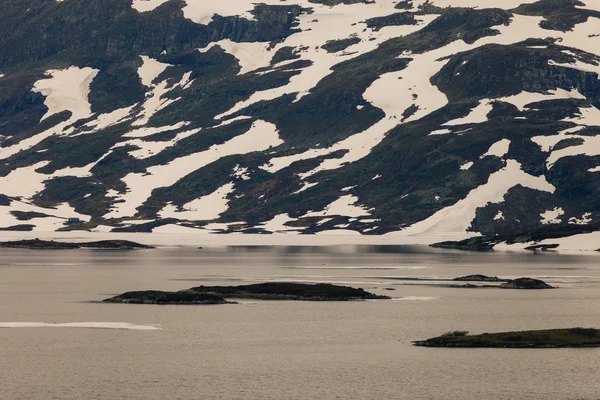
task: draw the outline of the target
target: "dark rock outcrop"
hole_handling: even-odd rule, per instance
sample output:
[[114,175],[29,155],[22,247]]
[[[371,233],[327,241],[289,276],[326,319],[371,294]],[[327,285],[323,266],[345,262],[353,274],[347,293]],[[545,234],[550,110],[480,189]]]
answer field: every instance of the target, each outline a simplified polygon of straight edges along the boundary
[[350,38],[335,40],[331,40],[320,47],[325,50],[329,53],[334,53],[346,50],[349,47],[362,41],[359,37],[348,37]]

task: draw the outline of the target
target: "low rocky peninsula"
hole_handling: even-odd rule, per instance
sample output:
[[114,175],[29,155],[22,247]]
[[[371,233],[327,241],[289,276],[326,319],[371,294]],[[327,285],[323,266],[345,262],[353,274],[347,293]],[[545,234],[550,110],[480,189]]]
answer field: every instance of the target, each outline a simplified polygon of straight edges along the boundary
[[121,250],[144,249],[152,249],[153,247],[126,240],[106,240],[90,242],[59,242],[51,240],[41,240],[37,238],[36,239],[2,242],[0,242],[0,248],[30,249],[34,250],[38,249],[43,250],[60,250],[92,248],[95,249],[114,249]]
[[449,332],[441,336],[424,340],[412,342],[415,346],[429,347],[464,348],[579,348],[600,347],[600,330],[592,328],[572,328],[568,329],[560,329],[491,333],[486,333],[478,335],[468,335],[468,332]]
[[236,286],[200,286],[181,291],[172,292],[154,291],[143,291],[129,292],[104,300],[105,302],[118,303],[153,304],[223,304],[229,302],[225,299],[289,300],[302,301],[341,301],[383,299],[390,299],[390,297],[378,295],[364,291],[363,289],[329,284],[306,284],[282,282],[270,282],[257,284]]
[[140,304],[188,304],[192,305],[203,304],[223,304],[234,303],[227,300],[222,296],[215,293],[201,292],[197,292],[190,290],[185,290],[174,292],[170,292],[150,290],[146,291],[137,291],[129,292],[110,298],[103,300],[104,302],[115,303]]
[[536,253],[555,250],[559,247],[558,243],[541,244],[538,242],[548,239],[558,238],[575,234],[571,231],[563,232],[559,230],[553,233],[542,233],[519,236],[492,236],[494,237],[481,236],[473,237],[458,241],[445,241],[432,244],[429,246],[435,248],[474,251],[492,251],[496,245],[503,243],[507,244],[524,243],[534,243],[523,249]]
[[444,249],[464,250],[473,251],[492,251],[494,247],[498,242],[498,241],[492,238],[482,237],[474,237],[459,241],[448,241],[431,244],[430,247]]

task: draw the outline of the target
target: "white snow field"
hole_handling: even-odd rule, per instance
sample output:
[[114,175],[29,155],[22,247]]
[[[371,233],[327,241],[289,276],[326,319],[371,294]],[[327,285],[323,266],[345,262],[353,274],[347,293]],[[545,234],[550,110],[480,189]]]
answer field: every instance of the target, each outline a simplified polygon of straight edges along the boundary
[[171,204],[166,205],[159,213],[162,217],[167,218],[171,217],[189,220],[212,220],[216,219],[224,212],[228,209],[228,201],[227,196],[234,191],[234,183],[227,183],[210,194],[204,196],[185,204],[181,211]]
[[0,322],[0,328],[77,328],[100,329],[132,330],[151,331],[162,330],[162,328],[158,325],[143,325],[121,322],[83,322],[61,323],[26,322]]

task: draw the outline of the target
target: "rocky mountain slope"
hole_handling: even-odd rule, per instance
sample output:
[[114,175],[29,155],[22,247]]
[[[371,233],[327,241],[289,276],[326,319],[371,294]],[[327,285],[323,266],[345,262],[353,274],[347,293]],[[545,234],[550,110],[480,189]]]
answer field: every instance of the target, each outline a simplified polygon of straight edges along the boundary
[[[192,228],[223,232],[314,232],[345,229],[366,234],[417,235],[511,235],[550,231],[565,234],[598,230],[600,215],[600,3],[590,0],[265,0],[257,4],[249,0],[4,0],[0,15],[0,230],[84,229],[156,232]],[[85,223],[66,225],[64,219],[77,217]]]

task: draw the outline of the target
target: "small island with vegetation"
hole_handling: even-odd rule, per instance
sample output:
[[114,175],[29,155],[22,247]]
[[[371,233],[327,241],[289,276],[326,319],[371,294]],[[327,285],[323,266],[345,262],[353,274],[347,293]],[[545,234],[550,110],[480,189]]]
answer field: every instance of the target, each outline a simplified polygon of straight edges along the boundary
[[[469,282],[464,285],[458,284],[451,285],[455,288],[489,288],[512,289],[532,290],[547,289],[553,289],[554,287],[541,280],[527,277],[512,279],[503,279],[496,277],[491,277],[483,275],[471,275],[467,276],[455,278],[452,281],[459,282]],[[479,285],[472,284],[471,282],[487,282],[498,283],[494,285],[489,284]]]
[[363,289],[322,283],[316,284],[307,284],[283,282],[271,282],[265,283],[236,286],[201,286],[175,292],[153,291],[154,290],[129,292],[102,301],[116,303],[151,304],[224,304],[229,302],[225,298],[238,299],[281,300],[312,301],[341,301],[383,299],[390,299],[390,297],[378,295],[364,291]]
[[470,275],[454,278],[453,281],[470,282],[506,282],[509,280],[503,279],[501,279],[495,276],[489,276],[477,274],[473,274],[475,275]]
[[114,249],[121,250],[144,249],[152,249],[154,247],[125,240],[106,240],[90,242],[59,242],[52,240],[41,240],[37,238],[36,239],[0,242],[0,248],[28,249],[33,250],[57,250],[80,249]]
[[494,333],[485,333],[477,335],[470,335],[465,331],[459,331],[449,332],[441,336],[424,340],[412,342],[415,346],[430,347],[463,348],[579,348],[600,347],[600,329],[586,328],[576,327],[578,328],[508,332]]

